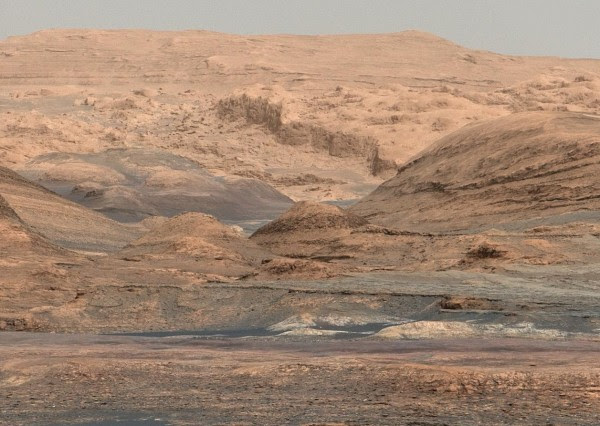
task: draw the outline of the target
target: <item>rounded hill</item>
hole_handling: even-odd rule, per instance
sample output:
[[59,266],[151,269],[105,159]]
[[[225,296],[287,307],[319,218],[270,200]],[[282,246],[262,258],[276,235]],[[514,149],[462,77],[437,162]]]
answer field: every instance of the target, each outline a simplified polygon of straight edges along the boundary
[[349,210],[377,224],[410,230],[449,231],[495,227],[564,223],[575,220],[595,219],[600,207],[600,116],[579,113],[557,112],[530,112],[516,114],[465,127],[443,138],[400,168],[396,176],[387,181]]

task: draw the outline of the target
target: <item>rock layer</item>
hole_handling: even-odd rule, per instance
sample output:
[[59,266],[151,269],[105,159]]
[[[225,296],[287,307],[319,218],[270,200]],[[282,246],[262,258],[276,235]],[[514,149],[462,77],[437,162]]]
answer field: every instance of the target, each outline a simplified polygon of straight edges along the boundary
[[597,179],[600,167],[600,116],[577,113],[557,113],[540,112],[517,114],[466,127],[442,139],[399,169],[399,173],[349,210],[375,223],[407,230],[450,231],[496,227],[514,227],[525,220],[521,227],[551,222],[557,224],[595,218],[596,212],[600,210],[600,185]]

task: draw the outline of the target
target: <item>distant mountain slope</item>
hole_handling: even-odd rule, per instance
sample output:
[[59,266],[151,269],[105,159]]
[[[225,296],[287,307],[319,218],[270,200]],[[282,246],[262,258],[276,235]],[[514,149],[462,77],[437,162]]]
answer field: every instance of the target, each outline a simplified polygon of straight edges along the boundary
[[109,149],[151,149],[188,158],[213,175],[257,178],[297,200],[359,199],[395,173],[396,167],[442,137],[468,124],[517,112],[543,110],[600,113],[600,61],[537,57],[515,57],[464,48],[434,35],[413,31],[391,34],[318,36],[243,36],[198,31],[160,32],[137,30],[50,30],[0,41],[0,115],[0,164],[22,171],[33,158],[53,153],[96,154]]

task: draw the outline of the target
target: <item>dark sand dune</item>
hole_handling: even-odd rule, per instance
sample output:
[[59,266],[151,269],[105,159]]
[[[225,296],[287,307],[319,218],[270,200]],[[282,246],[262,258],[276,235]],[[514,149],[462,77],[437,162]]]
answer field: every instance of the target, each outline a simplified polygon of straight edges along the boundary
[[233,220],[272,219],[291,205],[291,200],[268,184],[256,179],[213,176],[193,161],[164,151],[149,149],[113,149],[91,154],[55,153],[40,156],[29,162],[23,169],[24,174],[46,187],[56,191],[70,199],[121,222],[134,222],[153,215],[172,216],[189,211],[203,212],[215,216],[221,220]]

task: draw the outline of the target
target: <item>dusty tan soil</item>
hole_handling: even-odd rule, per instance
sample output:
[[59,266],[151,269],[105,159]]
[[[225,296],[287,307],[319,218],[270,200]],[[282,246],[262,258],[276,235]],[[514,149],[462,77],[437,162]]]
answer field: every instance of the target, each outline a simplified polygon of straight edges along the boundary
[[90,423],[94,421],[145,420],[150,424],[442,424],[596,424],[600,413],[600,372],[597,366],[600,346],[590,343],[536,343],[520,340],[439,340],[426,342],[382,343],[354,341],[307,343],[301,341],[239,340],[193,340],[178,338],[166,339],[96,336],[60,336],[11,333],[0,335],[0,382],[2,390],[0,425]]

